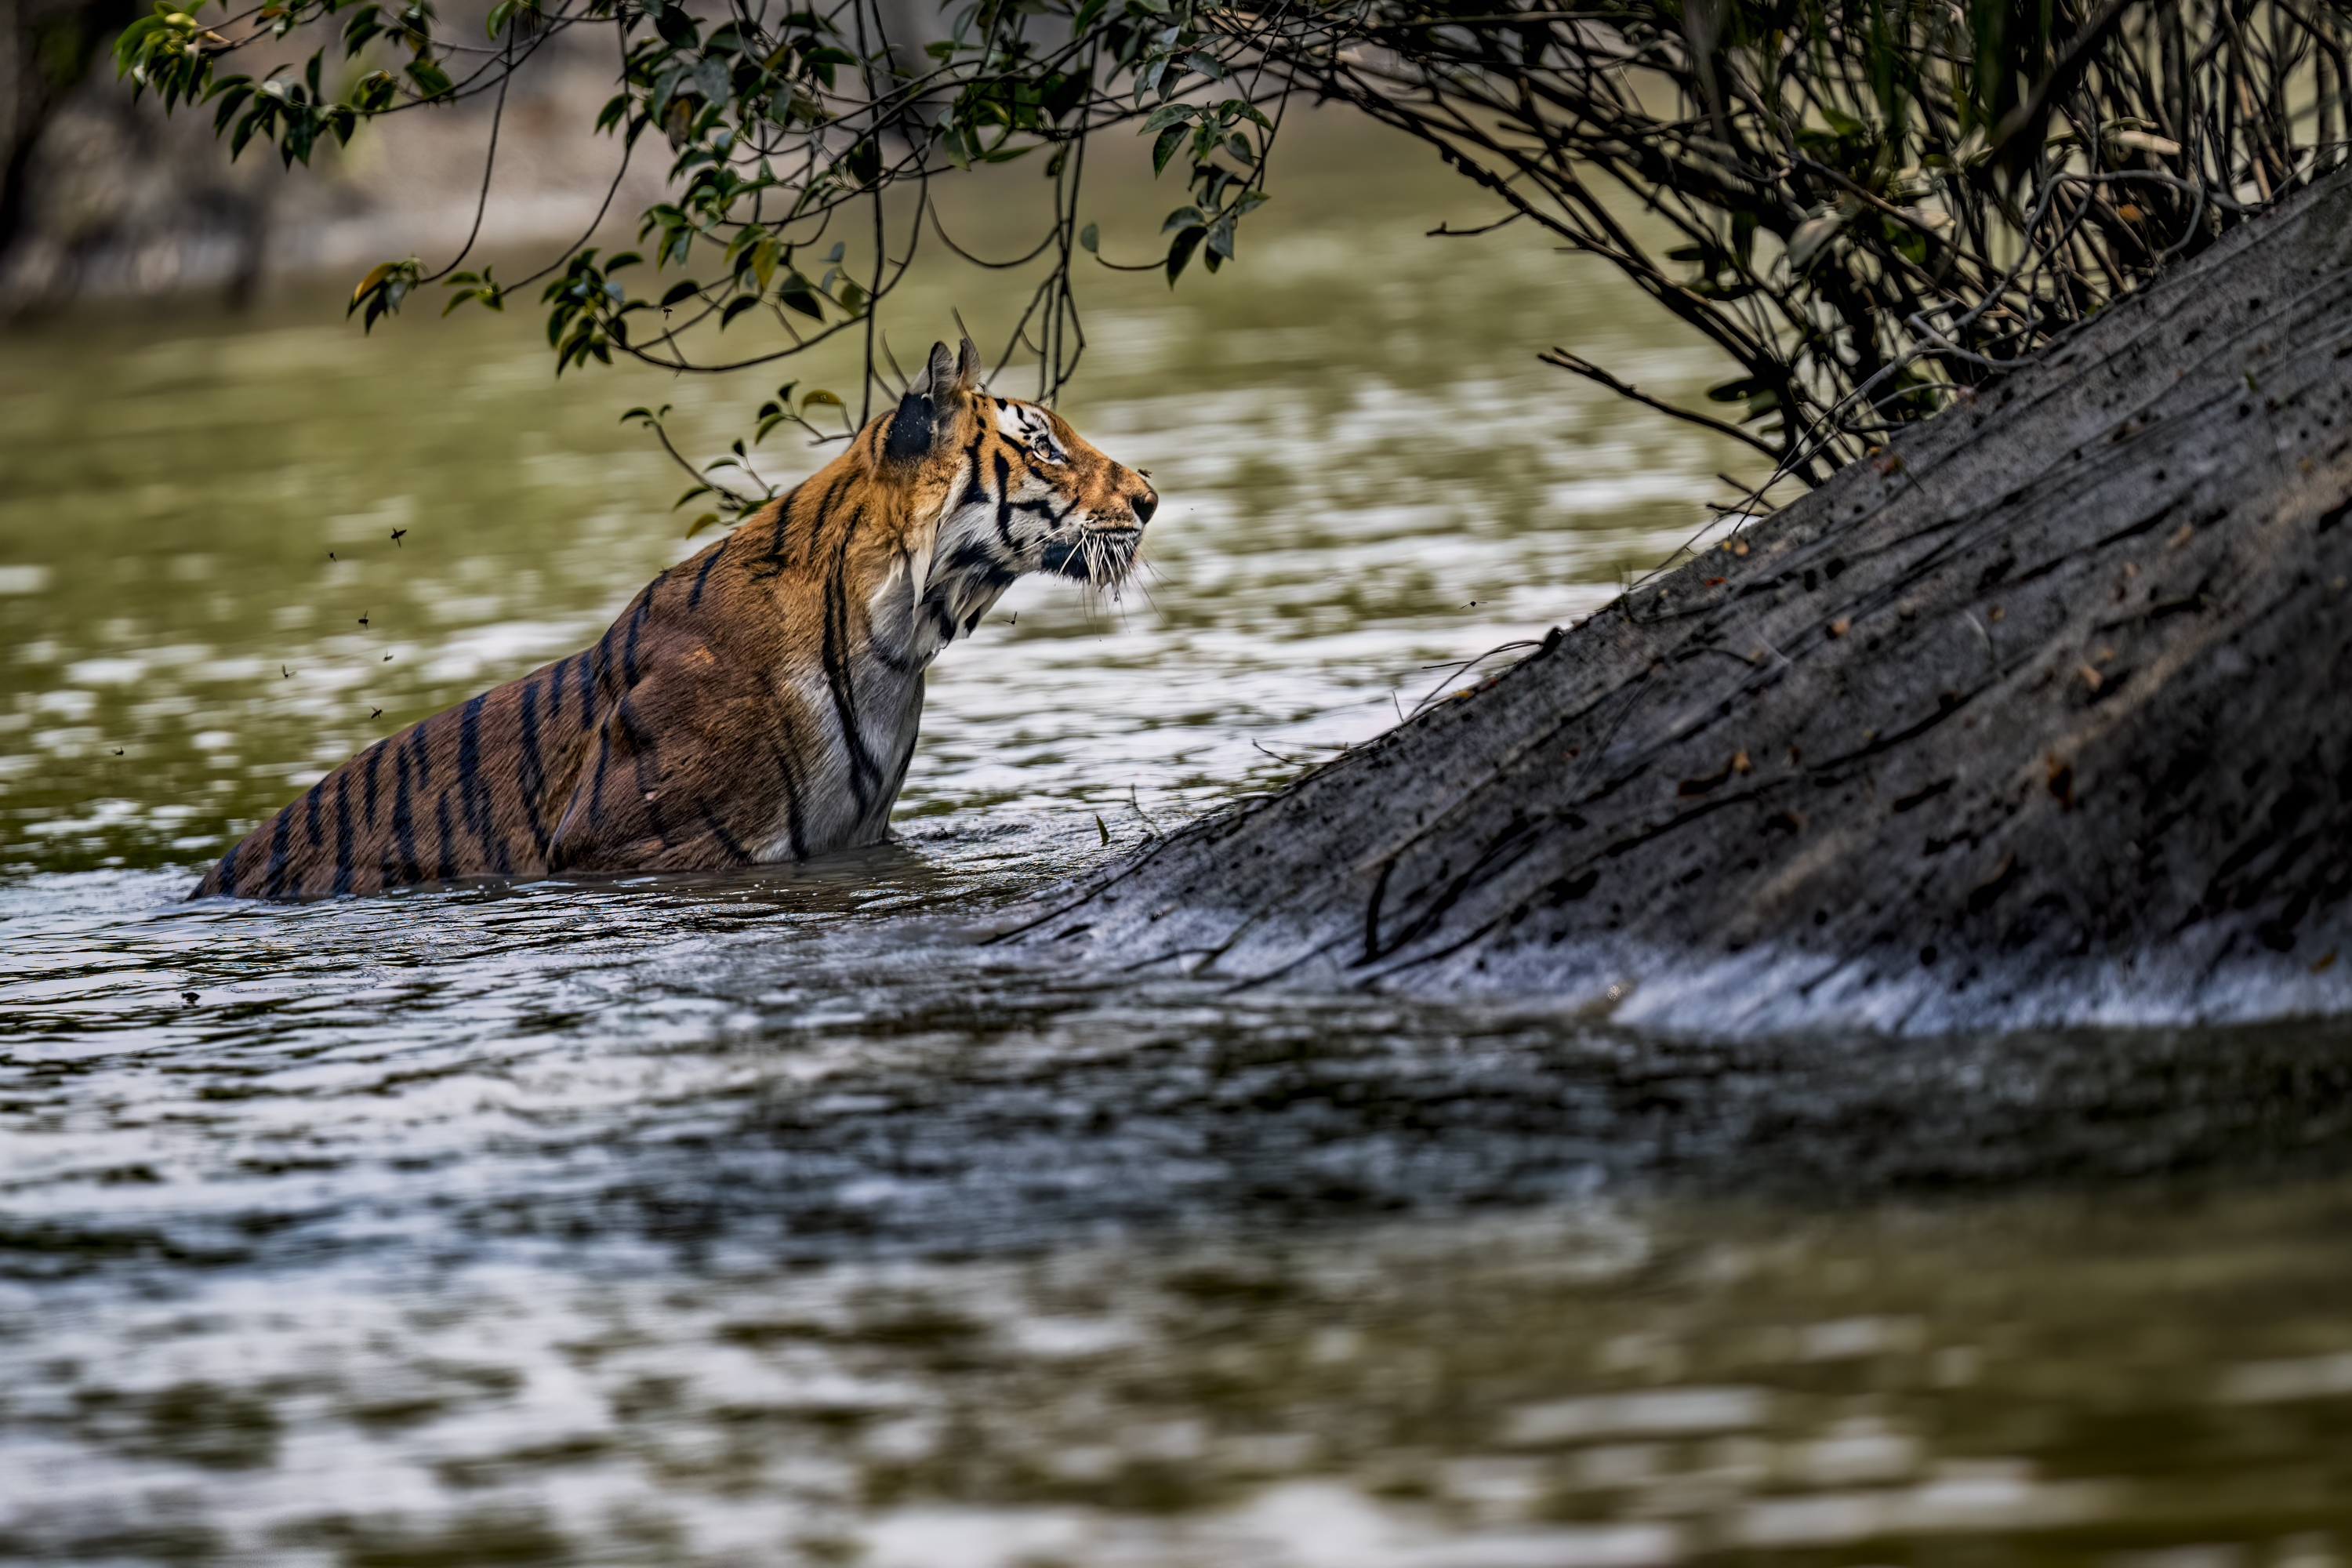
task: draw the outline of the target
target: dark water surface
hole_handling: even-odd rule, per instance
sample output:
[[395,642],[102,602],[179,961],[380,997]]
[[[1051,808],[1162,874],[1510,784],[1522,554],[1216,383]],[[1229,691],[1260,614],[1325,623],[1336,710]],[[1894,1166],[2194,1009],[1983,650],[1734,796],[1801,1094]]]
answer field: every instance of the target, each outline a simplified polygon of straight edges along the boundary
[[678,402],[694,440],[730,435],[738,392],[616,374],[552,386],[530,321],[405,322],[362,346],[329,304],[59,325],[0,344],[0,1561],[137,1563],[853,1563],[882,1568],[1514,1568],[1679,1563],[2328,1565],[2352,1543],[2352,1071],[2343,1027],[1727,1042],[1631,1033],[1593,1018],[1216,990],[1076,970],[974,942],[972,924],[1106,852],[1383,728],[1461,658],[1587,610],[1688,534],[1723,450],[1565,383],[1528,352],[1571,340],[1662,393],[1691,398],[1717,374],[1623,297],[1531,239],[1424,243],[1446,190],[1381,166],[1333,171],[1213,287],[1107,284],[1076,423],[1162,488],[1148,591],[1108,605],[1032,583],[940,666],[894,846],[787,873],[433,891],[299,908],[177,901],[205,857],[366,740],[581,642],[683,543],[666,506],[679,482],[611,418],[628,401]]

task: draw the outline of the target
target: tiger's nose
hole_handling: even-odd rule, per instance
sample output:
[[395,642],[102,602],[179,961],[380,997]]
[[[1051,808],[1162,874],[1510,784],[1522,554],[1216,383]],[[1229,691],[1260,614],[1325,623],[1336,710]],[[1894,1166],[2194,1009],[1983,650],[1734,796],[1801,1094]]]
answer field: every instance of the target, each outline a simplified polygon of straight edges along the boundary
[[1149,523],[1156,510],[1158,500],[1156,492],[1147,487],[1140,494],[1130,498],[1129,505],[1139,525]]

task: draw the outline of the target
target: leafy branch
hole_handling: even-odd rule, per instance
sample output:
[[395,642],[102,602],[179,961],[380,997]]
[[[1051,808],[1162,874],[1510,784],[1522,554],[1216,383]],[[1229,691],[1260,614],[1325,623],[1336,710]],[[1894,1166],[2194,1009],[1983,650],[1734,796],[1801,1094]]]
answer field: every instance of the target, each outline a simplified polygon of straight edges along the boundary
[[[952,0],[924,37],[905,37],[875,0],[497,0],[479,44],[439,33],[430,0],[275,0],[200,21],[205,0],[163,0],[117,43],[119,70],[171,107],[208,102],[233,156],[259,138],[290,164],[377,117],[496,92],[571,29],[604,29],[615,46],[615,90],[593,124],[623,148],[667,147],[667,189],[639,218],[635,248],[606,252],[588,230],[536,275],[509,284],[479,271],[387,260],[362,278],[352,304],[369,328],[429,282],[488,309],[538,280],[558,371],[623,356],[677,374],[724,374],[793,357],[849,331],[864,334],[863,412],[889,384],[877,355],[882,313],[929,235],[960,253],[932,201],[932,181],[1035,156],[1046,185],[1038,244],[1010,263],[1040,276],[997,361],[1034,356],[1040,398],[1052,398],[1084,358],[1076,280],[1084,267],[1213,272],[1236,258],[1241,225],[1267,200],[1267,159],[1292,97],[1336,100],[1419,141],[1495,198],[1502,216],[1608,263],[1738,367],[1708,394],[1719,416],[1652,398],[1569,346],[1543,357],[1653,408],[1744,441],[1806,481],[1982,385],[2178,258],[2342,163],[2352,130],[2352,18],[2325,0],[1540,0],[1506,9],[1428,0]],[[1112,129],[1149,139],[1155,177],[1181,167],[1186,198],[1165,216],[1150,261],[1112,261],[1081,209],[1087,145]],[[326,40],[257,79],[222,68],[301,33]],[[336,49],[358,74],[341,94],[325,91],[324,59]],[[754,496],[693,470],[736,515]],[[727,353],[747,316],[774,330],[759,344]],[[785,388],[759,416],[806,424]],[[493,111],[476,233],[498,149]]]

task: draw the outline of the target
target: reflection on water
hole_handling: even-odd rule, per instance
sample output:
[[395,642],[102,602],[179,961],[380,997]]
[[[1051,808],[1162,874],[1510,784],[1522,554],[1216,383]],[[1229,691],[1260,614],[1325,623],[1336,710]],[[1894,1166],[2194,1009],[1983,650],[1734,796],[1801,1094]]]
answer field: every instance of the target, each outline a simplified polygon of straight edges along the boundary
[[[678,483],[610,420],[630,400],[677,403],[694,440],[730,433],[740,391],[614,375],[551,386],[529,322],[409,323],[362,347],[321,307],[264,322],[159,321],[0,339],[0,1560],[133,1563],[1057,1564],[1489,1568],[1664,1562],[2326,1565],[2352,1545],[2351,1069],[2339,1027],[1881,1039],[1667,1040],[1557,1016],[1246,994],[1085,972],[970,942],[975,919],[1205,805],[1381,729],[1459,659],[1585,610],[1688,531],[1722,451],[1535,365],[1541,341],[1603,346],[1646,387],[1692,396],[1711,367],[1538,243],[1424,244],[1432,189],[1381,168],[1310,193],[1213,287],[1105,284],[1077,423],[1162,489],[1148,593],[1114,605],[1030,583],[940,666],[896,844],[796,871],[409,894],[296,909],[176,902],[206,852],[368,739],[578,643],[683,545],[663,509]],[[970,277],[940,292],[982,316],[991,300]]]
[[2352,1098],[2335,1035],[1707,1044],[1355,998],[1234,998],[1164,982],[1146,988],[950,943],[875,911],[950,896],[980,905],[1092,834],[1024,845],[923,835],[842,875],[390,898],[342,908],[156,910],[153,874],[39,880],[5,895],[12,926],[38,905],[40,984],[14,987],[0,1304],[0,1554],[30,1560],[990,1564],[1549,1565],[1727,1561],[2332,1563],[2352,1521],[2352,1184],[2326,1173],[2231,1179],[2250,1165],[2340,1161]]
[[152,872],[36,879],[0,896],[29,979],[10,986],[0,1306],[0,1557],[147,1561],[1305,1564],[1655,1563],[1715,1560],[2100,1562],[2189,1542],[2229,1563],[2329,1563],[2352,1519],[2352,1185],[2332,1174],[2352,1133],[2352,1079],[2336,1031],[1708,1045],[1531,1017],[1348,998],[1250,997],[1063,971],[894,920],[910,902],[975,909],[1087,852],[1092,826],[979,837],[918,827],[900,847],[816,874],[397,897],[294,910],[157,905],[177,884]]

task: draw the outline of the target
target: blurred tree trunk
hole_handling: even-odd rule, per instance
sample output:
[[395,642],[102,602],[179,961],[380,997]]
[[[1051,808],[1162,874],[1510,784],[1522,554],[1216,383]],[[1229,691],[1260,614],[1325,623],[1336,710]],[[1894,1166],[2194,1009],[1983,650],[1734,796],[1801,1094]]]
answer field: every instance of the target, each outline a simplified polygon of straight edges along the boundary
[[1618,603],[1499,676],[1269,796],[1212,816],[1111,867],[1027,918],[1010,939],[1236,981],[1545,997],[1672,1026],[1764,1028],[1833,1020],[1918,1030],[1990,1022],[2252,1016],[2350,1005],[2352,851],[2352,183],[2340,174],[2078,327],[2044,355],[1764,521]]
[[104,41],[137,14],[133,0],[0,0],[0,258],[5,258],[23,234],[34,153],[43,132],[69,92],[86,78]]

